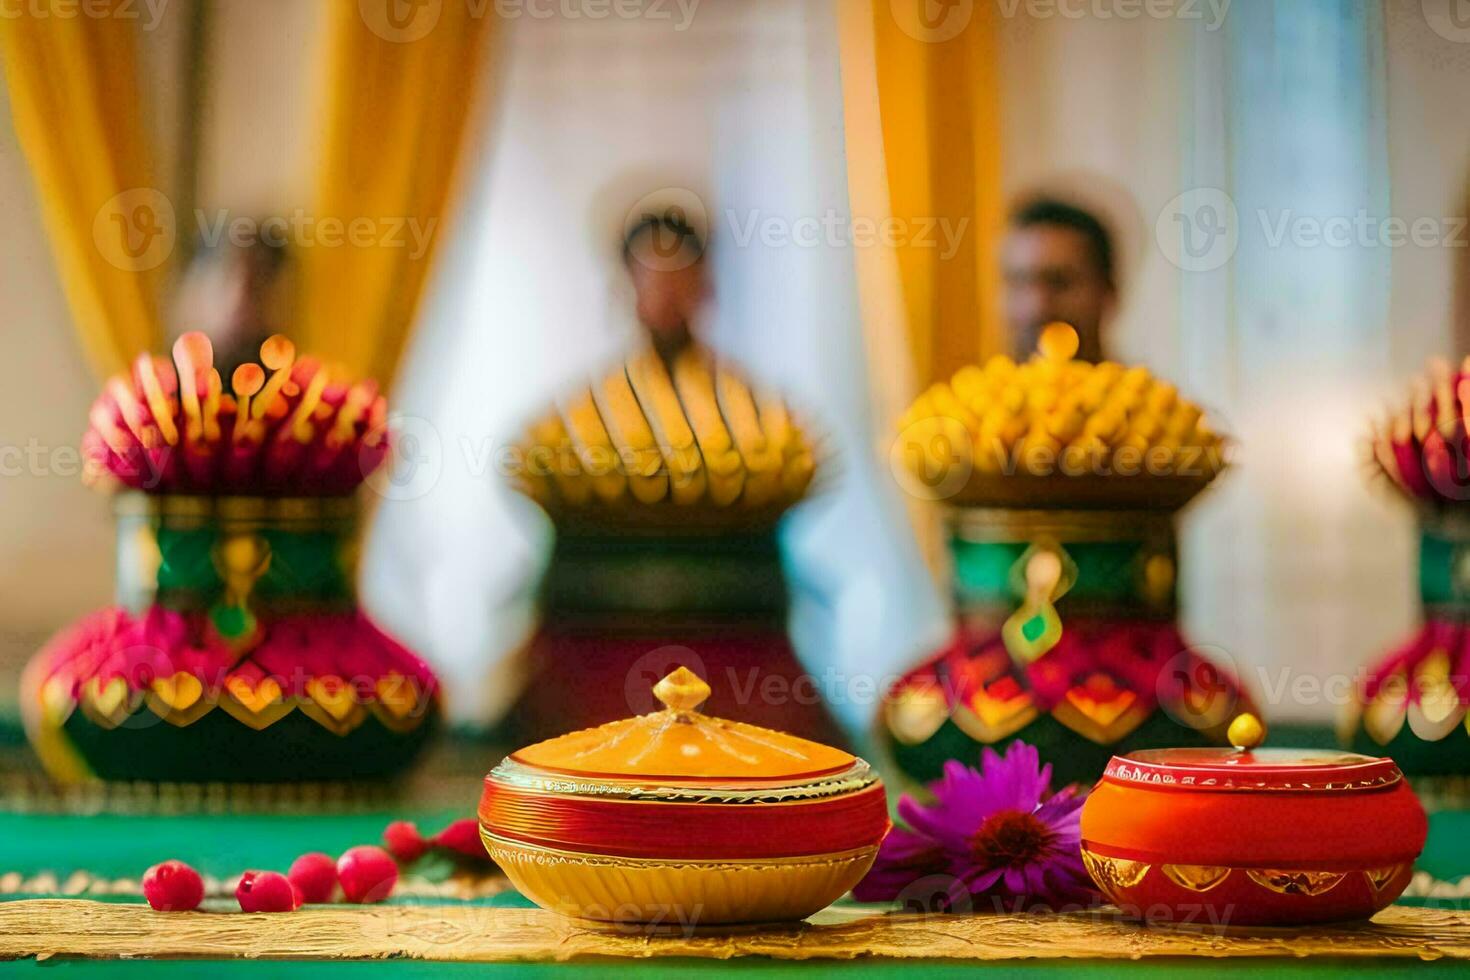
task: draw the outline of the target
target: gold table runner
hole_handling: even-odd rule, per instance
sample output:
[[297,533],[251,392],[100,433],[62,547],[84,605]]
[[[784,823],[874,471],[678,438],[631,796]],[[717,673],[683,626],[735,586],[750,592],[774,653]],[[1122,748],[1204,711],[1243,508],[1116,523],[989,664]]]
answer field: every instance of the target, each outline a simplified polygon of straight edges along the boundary
[[830,908],[802,925],[650,935],[627,929],[598,930],[542,910],[451,905],[310,907],[290,914],[156,913],[142,905],[59,899],[0,902],[0,958],[88,957],[337,959],[398,957],[450,961],[557,961],[596,956],[637,958],[677,956],[717,959],[751,956],[791,959],[875,957],[992,960],[1017,959],[1130,959],[1159,956],[1212,957],[1330,957],[1470,958],[1470,912],[1394,906],[1366,924],[1334,927],[1211,930],[1138,926],[1104,914],[932,916],[878,913],[865,909]]

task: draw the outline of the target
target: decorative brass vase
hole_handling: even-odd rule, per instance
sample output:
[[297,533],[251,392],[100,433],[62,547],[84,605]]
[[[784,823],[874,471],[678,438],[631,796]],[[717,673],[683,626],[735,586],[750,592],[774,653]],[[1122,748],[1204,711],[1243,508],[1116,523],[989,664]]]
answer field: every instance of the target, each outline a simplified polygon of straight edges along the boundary
[[1429,511],[1422,514],[1418,572],[1423,624],[1410,638],[1372,664],[1358,689],[1358,697],[1345,715],[1342,736],[1355,752],[1388,754],[1411,778],[1424,779],[1427,795],[1463,807],[1470,793],[1470,721],[1466,677],[1470,660],[1470,521],[1455,513]]
[[1155,747],[1222,744],[1229,719],[1249,706],[1233,676],[1190,647],[1177,627],[1175,513],[1172,509],[1107,508],[1023,509],[967,507],[949,510],[947,521],[957,625],[952,644],[905,675],[885,697],[879,738],[898,768],[918,784],[938,779],[946,759],[975,760],[986,745],[1001,751],[1014,738],[1034,744],[1053,766],[1056,782],[1092,784],[1115,752]]
[[369,622],[356,607],[353,586],[358,506],[355,498],[214,497],[126,493],[117,496],[117,605],[89,615],[51,640],[26,669],[22,703],[30,736],[49,772],[65,782],[91,778],[162,781],[259,782],[356,779],[389,775],[410,765],[434,726],[438,686],[428,666]]

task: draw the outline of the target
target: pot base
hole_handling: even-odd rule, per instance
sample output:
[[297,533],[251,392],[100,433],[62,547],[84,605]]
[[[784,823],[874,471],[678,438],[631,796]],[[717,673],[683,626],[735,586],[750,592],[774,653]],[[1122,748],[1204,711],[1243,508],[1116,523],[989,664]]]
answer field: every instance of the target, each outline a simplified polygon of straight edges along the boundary
[[1104,895],[1129,918],[1215,930],[1235,926],[1282,926],[1366,920],[1393,902],[1406,888],[1413,876],[1412,860],[1382,868],[1317,870],[1266,869],[1174,864],[1110,857],[1083,845],[1084,864]]
[[851,889],[870,868],[877,853],[877,845],[836,853],[777,859],[698,861],[618,857],[574,852],[521,843],[492,834],[481,827],[481,836],[490,855],[519,891],[540,906],[566,915],[613,925],[655,926],[677,931],[713,926],[798,921],[826,907]]

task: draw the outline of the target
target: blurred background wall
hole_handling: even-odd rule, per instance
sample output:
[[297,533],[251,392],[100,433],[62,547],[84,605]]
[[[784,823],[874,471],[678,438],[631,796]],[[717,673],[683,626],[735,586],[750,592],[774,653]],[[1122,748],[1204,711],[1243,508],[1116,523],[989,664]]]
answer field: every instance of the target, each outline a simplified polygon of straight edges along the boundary
[[[1197,641],[1223,649],[1242,666],[1277,664],[1290,657],[1309,670],[1350,670],[1406,631],[1413,619],[1412,534],[1409,515],[1363,491],[1350,446],[1372,408],[1429,354],[1466,352],[1468,248],[1406,246],[1364,259],[1387,269],[1386,314],[1365,336],[1300,332],[1278,323],[1246,352],[1240,338],[1254,336],[1229,297],[1251,284],[1231,283],[1231,294],[1201,294],[1199,280],[1169,262],[1155,241],[1155,222],[1193,177],[1211,95],[1229,92],[1229,65],[1248,36],[1230,31],[1280,31],[1281,23],[1251,24],[1251,0],[1235,0],[1233,20],[1217,38],[1173,19],[1031,16],[1025,3],[999,20],[1006,196],[1039,188],[1070,188],[1108,211],[1121,233],[1128,280],[1116,338],[1119,355],[1142,362],[1217,407],[1243,437],[1240,470],[1189,516],[1193,564],[1184,570],[1189,626]],[[69,328],[28,175],[0,101],[0,295],[7,302],[0,334],[0,445],[8,453],[0,483],[0,674],[8,675],[56,626],[105,600],[110,592],[111,529],[105,500],[80,485],[73,449],[95,387]],[[323,3],[312,0],[170,0],[158,28],[143,33],[148,92],[165,178],[182,199],[244,215],[288,208],[309,189]],[[1386,129],[1386,158],[1370,162],[1393,216],[1463,216],[1470,191],[1470,126],[1463,109],[1470,86],[1470,45],[1436,32],[1419,0],[1383,0],[1382,4],[1344,3],[1381,42],[1365,70],[1381,79],[1381,123]],[[1250,383],[1252,358],[1279,358],[1308,370],[1324,356],[1296,404],[1280,389],[1264,412]],[[1305,445],[1329,444],[1310,473],[1264,440],[1284,434]],[[1338,381],[1333,343],[1366,349],[1376,372],[1344,368]],[[1324,720],[1334,707],[1320,701],[1290,710]],[[713,21],[717,7],[739,0],[705,0],[701,8]],[[0,679],[0,703],[12,696],[12,685]],[[487,155],[470,166],[492,166],[493,140]]]

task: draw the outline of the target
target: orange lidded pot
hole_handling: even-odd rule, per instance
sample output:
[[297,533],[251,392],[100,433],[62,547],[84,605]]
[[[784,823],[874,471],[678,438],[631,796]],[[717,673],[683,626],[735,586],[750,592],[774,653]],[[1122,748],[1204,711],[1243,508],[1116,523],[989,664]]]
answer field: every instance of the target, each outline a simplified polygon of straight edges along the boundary
[[584,919],[682,926],[794,920],[813,914],[850,890],[869,868],[890,825],[882,783],[863,760],[839,749],[748,724],[705,716],[696,709],[711,694],[708,684],[682,666],[653,687],[665,709],[550,739],[515,752],[488,774],[478,816],[486,849],[519,891],[543,907]]
[[1261,731],[1254,719],[1243,715],[1230,728],[1237,747],[1146,750],[1114,757],[1084,805],[1080,822],[1084,862],[1101,891],[1131,917],[1208,926],[1297,924],[1366,919],[1393,902],[1407,886],[1426,839],[1427,821],[1419,801],[1393,760],[1343,752],[1243,747],[1235,736],[1241,729]]

